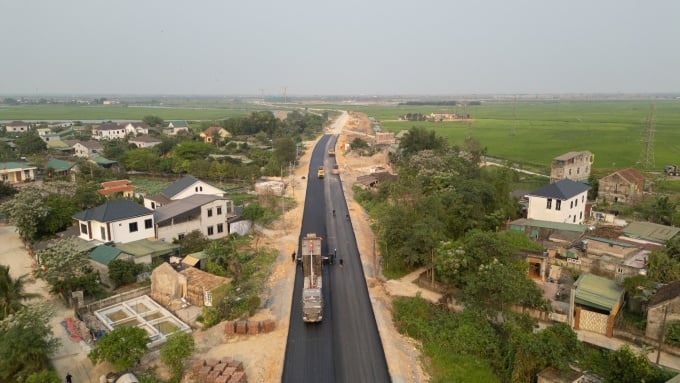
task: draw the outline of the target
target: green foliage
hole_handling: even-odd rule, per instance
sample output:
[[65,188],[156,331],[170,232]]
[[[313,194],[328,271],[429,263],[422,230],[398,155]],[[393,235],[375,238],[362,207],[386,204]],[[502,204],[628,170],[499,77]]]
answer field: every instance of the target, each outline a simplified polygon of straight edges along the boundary
[[164,125],[164,120],[160,117],[156,115],[147,115],[142,118],[142,121],[151,127],[160,127]]
[[33,373],[26,379],[26,383],[61,383],[62,381],[60,376],[55,371],[51,370],[43,370],[38,372]]
[[669,321],[666,325],[666,329],[664,337],[664,342],[675,347],[680,347],[680,320],[675,320],[673,321]]
[[251,203],[247,205],[243,210],[242,217],[247,220],[249,220],[255,223],[259,223],[264,218],[265,214],[265,210],[263,206],[258,203]]
[[184,238],[174,241],[180,245],[183,254],[189,254],[197,252],[202,251],[212,242],[198,230],[193,230],[185,235]]
[[108,270],[109,278],[118,286],[130,284],[136,282],[137,275],[144,270],[144,265],[138,264],[131,260],[123,260],[115,259],[108,263]]
[[162,346],[160,351],[161,361],[169,367],[175,377],[180,378],[185,368],[185,360],[195,351],[195,345],[194,340],[191,334],[183,331],[176,331],[169,335],[164,345]]
[[53,337],[50,321],[53,315],[51,307],[44,305],[30,305],[17,312],[14,316],[7,318],[0,322],[0,381],[7,382],[15,381],[22,382],[31,375],[49,368],[50,358],[57,350],[60,344],[59,340]]
[[610,353],[608,357],[608,373],[605,380],[606,383],[637,383],[641,382],[652,383],[656,382],[661,383],[666,381],[666,379],[662,380],[655,379],[655,370],[650,364],[645,353],[643,352],[636,354],[628,345],[624,345],[618,350]]
[[66,238],[57,240],[45,249],[38,251],[37,255],[40,260],[40,267],[36,272],[36,276],[45,280],[51,287],[52,293],[59,293],[65,296],[70,296],[71,291],[82,290],[87,294],[94,295],[98,294],[101,288],[97,283],[98,274],[93,269],[86,254],[78,249],[76,237],[68,237]]
[[147,344],[150,340],[147,333],[144,329],[133,326],[116,327],[113,331],[106,334],[97,342],[95,346],[88,355],[93,364],[105,361],[110,362],[117,370],[126,370],[132,368],[136,363],[147,352]]
[[437,136],[434,130],[428,130],[422,127],[413,126],[404,137],[400,140],[400,150],[401,148],[406,156],[424,150],[429,150],[438,151],[446,147],[446,141],[443,137]]
[[24,290],[27,275],[23,275],[15,279],[10,276],[10,267],[5,265],[0,265],[0,320],[7,318],[8,316],[16,313],[25,307],[23,302],[31,298],[39,296],[39,294],[27,293]]
[[359,137],[355,137],[350,144],[351,148],[354,150],[362,149],[367,148],[369,147],[368,142]]
[[30,131],[28,132],[19,134],[19,137],[13,142],[16,144],[17,150],[22,156],[28,156],[33,154],[42,153],[46,151],[47,147],[46,143],[42,140],[36,131]]

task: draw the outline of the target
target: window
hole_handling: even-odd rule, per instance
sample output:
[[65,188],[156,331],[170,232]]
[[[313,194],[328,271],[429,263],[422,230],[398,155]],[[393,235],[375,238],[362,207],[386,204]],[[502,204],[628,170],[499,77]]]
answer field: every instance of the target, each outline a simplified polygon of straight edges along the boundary
[[582,196],[582,202],[584,202],[585,196]]
[[222,207],[217,207],[216,210],[217,210],[216,213],[218,215],[222,215]]
[[569,169],[569,175],[573,174],[572,173],[572,169]]
[[546,208],[549,209],[551,209],[552,205],[552,199],[550,198],[547,199],[547,204]]
[[156,206],[155,207],[155,202],[151,202],[151,209],[155,210]]
[[138,231],[138,227],[137,222],[133,222],[129,224],[129,230],[132,234],[132,232],[136,232]]
[[145,222],[145,229],[151,229],[153,226],[152,219],[147,219],[143,222]]
[[574,202],[572,201],[570,201],[570,209],[574,207]]
[[575,199],[574,201],[574,205],[575,207],[578,206],[578,199]]
[[576,215],[574,215],[573,219],[573,223],[577,222],[576,221]]
[[577,174],[580,174],[580,168],[577,168]]
[[199,190],[202,191],[203,191],[203,190],[202,186],[199,186]]
[[208,235],[209,236],[213,235],[214,234],[214,230],[213,226],[209,226],[207,229]]
[[561,200],[556,200],[556,210],[559,210],[557,211],[561,210]]
[[579,217],[579,219],[582,219],[583,215],[583,212],[580,212]]
[[2,174],[2,181],[7,182],[9,179],[7,174]]
[[198,192],[198,187],[195,187],[195,191]]
[[86,224],[81,224],[80,227],[81,233],[84,234],[88,234],[88,229]]
[[212,208],[208,209],[207,210],[207,215],[208,217],[212,217],[213,213]]
[[221,223],[217,225],[217,231],[218,233],[222,233],[224,231],[223,228],[223,223],[222,225]]
[[178,236],[178,240],[181,240],[185,238],[185,234],[179,234]]
[[101,239],[105,241],[106,241],[106,231],[104,227],[101,227],[100,230]]

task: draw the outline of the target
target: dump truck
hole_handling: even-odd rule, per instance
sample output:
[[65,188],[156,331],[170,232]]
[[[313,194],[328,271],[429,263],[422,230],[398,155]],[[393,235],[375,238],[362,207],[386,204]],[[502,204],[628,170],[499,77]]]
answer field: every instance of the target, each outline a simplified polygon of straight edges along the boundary
[[302,318],[304,322],[318,322],[322,321],[323,315],[322,276],[322,261],[321,248],[322,238],[313,233],[308,233],[301,241],[301,250],[304,281],[302,292]]
[[331,156],[335,156],[335,149],[333,149],[335,148],[331,149],[328,151],[328,155]]
[[680,174],[680,170],[677,165],[666,165],[664,168],[664,174],[667,176],[679,176]]
[[340,174],[339,164],[338,166],[338,164],[334,164],[331,171],[332,174]]
[[317,170],[317,178],[321,179],[324,178],[325,174],[325,171],[323,166],[319,166]]

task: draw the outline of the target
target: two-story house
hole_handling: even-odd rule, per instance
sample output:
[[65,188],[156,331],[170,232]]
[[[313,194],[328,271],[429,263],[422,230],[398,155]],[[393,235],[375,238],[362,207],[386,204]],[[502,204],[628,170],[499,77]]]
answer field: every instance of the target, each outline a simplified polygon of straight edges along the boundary
[[531,219],[563,223],[582,224],[585,218],[585,212],[587,197],[587,193],[590,187],[582,183],[573,181],[569,179],[563,179],[534,191],[528,194],[529,203],[528,205],[527,218]]
[[167,205],[175,201],[197,194],[203,194],[212,195],[220,197],[224,197],[224,191],[190,175],[188,175],[170,185],[156,195],[144,197],[144,206],[149,209],[154,210],[162,206]]
[[79,237],[87,241],[97,240],[103,242],[126,243],[155,237],[154,223],[154,216],[152,211],[138,204],[126,199],[107,202],[100,206],[82,211],[72,216],[78,222],[79,232]]
[[30,123],[27,123],[23,121],[13,121],[11,122],[6,124],[5,127],[7,133],[25,133],[29,131],[31,126]]
[[645,183],[645,178],[640,172],[633,168],[627,168],[615,172],[600,179],[598,186],[598,200],[604,200],[615,203],[627,203],[638,200],[642,197]]
[[126,132],[125,128],[117,124],[113,123],[105,123],[93,128],[92,131],[92,137],[97,140],[103,140],[122,139],[126,137]]
[[550,182],[553,183],[562,179],[569,179],[574,181],[583,182],[588,180],[594,159],[594,155],[588,151],[582,151],[578,152],[569,152],[557,157],[552,160]]
[[148,135],[149,130],[149,126],[146,123],[142,122],[130,122],[126,124],[123,127],[127,135],[135,136],[142,135]]
[[74,156],[84,158],[92,158],[103,155],[104,148],[102,144],[97,141],[93,140],[86,141],[78,141],[73,144]]
[[210,239],[223,238],[229,234],[228,225],[229,212],[233,212],[233,202],[225,198],[213,195],[196,194],[158,208],[154,212],[154,218],[156,225],[156,237],[166,242],[171,242],[176,239],[181,239],[189,232],[197,230]]

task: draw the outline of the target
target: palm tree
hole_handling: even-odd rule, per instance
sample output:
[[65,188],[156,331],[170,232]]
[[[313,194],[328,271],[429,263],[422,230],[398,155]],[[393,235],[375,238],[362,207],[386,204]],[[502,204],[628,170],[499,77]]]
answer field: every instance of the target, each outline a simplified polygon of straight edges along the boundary
[[23,275],[14,280],[9,273],[10,267],[5,265],[0,265],[0,320],[5,318],[10,315],[15,313],[20,310],[24,306],[22,302],[39,296],[39,294],[29,293],[24,292],[25,282],[27,275]]

